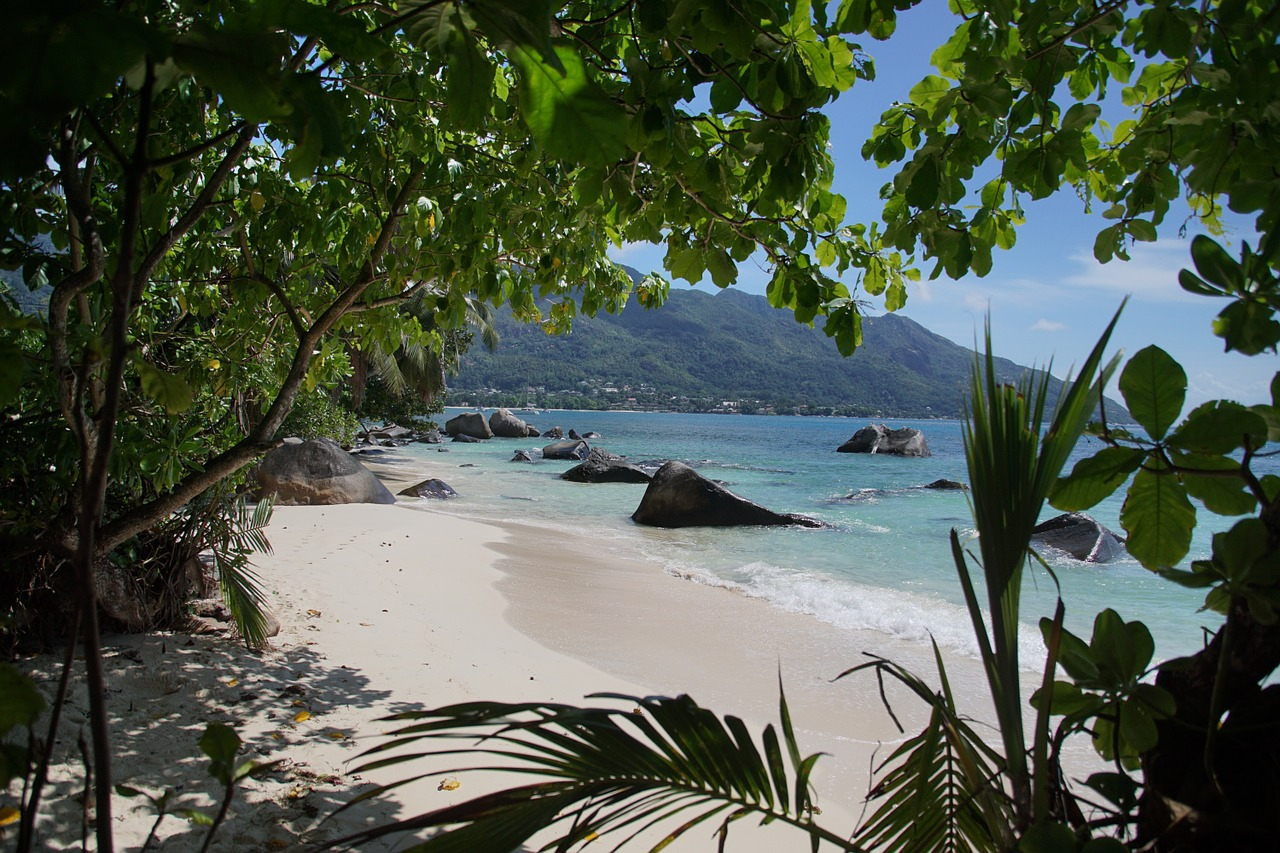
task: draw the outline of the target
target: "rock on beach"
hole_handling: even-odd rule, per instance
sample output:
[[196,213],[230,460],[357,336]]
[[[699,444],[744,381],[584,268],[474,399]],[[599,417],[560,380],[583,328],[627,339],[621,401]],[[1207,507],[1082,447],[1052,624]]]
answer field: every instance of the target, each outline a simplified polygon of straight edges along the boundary
[[332,439],[318,438],[305,442],[284,444],[267,453],[255,471],[255,478],[261,495],[274,495],[278,505],[311,505],[357,503],[392,504],[396,499],[379,479]]

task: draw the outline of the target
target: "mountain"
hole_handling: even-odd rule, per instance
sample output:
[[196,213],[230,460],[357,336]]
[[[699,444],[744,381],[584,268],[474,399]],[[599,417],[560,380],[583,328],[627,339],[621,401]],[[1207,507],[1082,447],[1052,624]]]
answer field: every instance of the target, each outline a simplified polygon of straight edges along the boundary
[[[821,330],[797,324],[789,312],[772,309],[766,298],[730,288],[713,294],[697,290],[672,290],[664,307],[647,311],[632,300],[620,314],[577,318],[569,336],[548,336],[538,326],[516,323],[507,311],[499,312],[500,345],[492,354],[477,344],[463,358],[458,376],[450,381],[450,405],[529,405],[571,408],[633,408],[686,411],[724,411],[833,414],[888,417],[960,417],[974,353],[897,314],[863,318],[863,346],[845,359]],[[1030,369],[997,358],[997,375],[1010,382]],[[1114,419],[1124,409],[1108,400],[1108,414]]]
[[23,282],[19,271],[0,270],[0,299],[8,301],[19,313],[44,315],[47,311],[49,296],[53,288],[46,283],[34,291],[29,290]]

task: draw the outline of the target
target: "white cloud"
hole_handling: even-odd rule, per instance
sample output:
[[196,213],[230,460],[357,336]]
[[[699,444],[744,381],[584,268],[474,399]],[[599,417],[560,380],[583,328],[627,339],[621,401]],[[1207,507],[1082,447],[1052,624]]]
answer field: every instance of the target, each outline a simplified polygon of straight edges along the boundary
[[921,281],[912,283],[908,286],[908,301],[914,301],[918,303],[932,303],[935,299],[934,290],[930,281],[922,280]]
[[1044,318],[1040,318],[1033,324],[1029,327],[1029,331],[1033,331],[1054,332],[1063,330],[1067,328],[1066,324],[1059,322],[1049,320]]
[[1169,240],[1150,244],[1140,243],[1131,248],[1129,261],[1114,260],[1106,264],[1099,264],[1091,254],[1082,252],[1071,255],[1069,259],[1079,267],[1079,271],[1065,276],[1061,282],[1069,285],[1132,295],[1135,300],[1167,302],[1171,301],[1188,302],[1203,301],[1197,297],[1182,290],[1177,281],[1179,271],[1190,266],[1189,243],[1185,241]]
[[1205,400],[1216,399],[1232,400],[1248,404],[1264,401],[1268,397],[1266,379],[1266,375],[1239,375],[1219,370],[1213,372],[1202,370],[1188,376],[1188,399],[1194,405]]
[[608,254],[616,262],[625,261],[645,252],[663,252],[663,247],[647,242],[624,242],[621,247],[615,246],[611,247]]
[[988,294],[978,290],[966,290],[963,299],[963,303],[965,308],[971,311],[986,313],[990,307],[990,298]]

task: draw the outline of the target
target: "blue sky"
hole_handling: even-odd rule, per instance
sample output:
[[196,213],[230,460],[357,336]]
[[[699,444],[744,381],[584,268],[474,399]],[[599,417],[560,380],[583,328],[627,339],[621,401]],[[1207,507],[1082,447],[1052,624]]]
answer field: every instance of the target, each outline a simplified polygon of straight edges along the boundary
[[[1107,223],[1097,214],[1085,214],[1082,203],[1069,191],[1027,207],[1028,218],[1012,251],[995,253],[993,270],[984,279],[972,276],[956,281],[943,277],[910,286],[907,306],[899,313],[960,344],[971,347],[980,336],[989,311],[997,353],[1020,363],[1041,366],[1053,358],[1053,373],[1060,375],[1082,360],[1126,294],[1131,298],[1112,341],[1129,356],[1151,343],[1164,348],[1182,364],[1188,375],[1188,402],[1192,405],[1214,398],[1234,399],[1247,404],[1269,402],[1269,381],[1280,366],[1275,355],[1248,357],[1223,352],[1222,340],[1212,335],[1211,321],[1227,302],[1189,295],[1176,284],[1179,269],[1191,266],[1188,242],[1177,237],[1184,218],[1171,210],[1155,244],[1140,244],[1131,251],[1132,260],[1098,264],[1092,257],[1093,238]],[[928,2],[904,14],[890,42],[864,41],[862,46],[876,59],[877,80],[859,83],[826,110],[832,121],[832,151],[836,164],[836,190],[849,199],[849,223],[879,221],[879,189],[894,173],[863,162],[859,149],[883,109],[906,94],[919,79],[932,71],[928,55],[951,34],[955,19]],[[661,271],[662,247],[627,246],[615,258],[645,271]],[[739,289],[762,294],[769,278],[762,264],[750,260],[739,267]],[[1242,238],[1256,243],[1246,221],[1240,219],[1227,241],[1234,247]],[[1113,123],[1129,116],[1108,112]],[[688,287],[679,280],[672,287]],[[880,306],[868,313],[884,313]]]

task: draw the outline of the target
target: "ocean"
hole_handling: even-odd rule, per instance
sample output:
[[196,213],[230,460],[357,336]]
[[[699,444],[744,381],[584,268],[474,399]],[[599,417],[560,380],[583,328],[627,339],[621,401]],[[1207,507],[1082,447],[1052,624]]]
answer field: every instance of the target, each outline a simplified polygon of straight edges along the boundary
[[[933,455],[925,459],[837,453],[835,449],[869,421],[847,418],[578,411],[556,411],[516,414],[543,431],[554,426],[602,435],[590,443],[637,461],[679,459],[739,495],[776,511],[802,513],[829,523],[828,529],[742,527],[662,529],[640,526],[630,520],[644,493],[644,484],[577,484],[558,477],[575,463],[562,461],[512,462],[516,450],[543,447],[544,439],[495,439],[480,443],[415,444],[402,450],[446,470],[442,478],[460,494],[455,500],[431,503],[431,509],[483,520],[513,521],[592,540],[602,552],[639,559],[688,582],[727,587],[841,628],[874,631],[908,642],[927,642],[930,637],[954,653],[976,657],[976,647],[947,542],[952,528],[971,538],[973,527],[966,493],[921,488],[941,478],[968,482],[959,421],[944,420],[889,420],[887,426],[922,429]],[[1060,584],[1069,629],[1088,639],[1095,614],[1110,606],[1127,620],[1142,619],[1155,637],[1158,660],[1196,652],[1220,617],[1200,610],[1204,595],[1161,579],[1127,556],[1106,564],[1085,564],[1059,552],[1044,552],[1058,582],[1040,568],[1028,572],[1022,602],[1022,660],[1034,670],[1044,658],[1037,620],[1052,613]],[[1211,534],[1233,523],[1202,509],[1190,559],[1208,556]],[[1119,533],[1120,494],[1095,507],[1089,514]],[[1096,440],[1083,439],[1075,457],[1097,450]],[[448,409],[441,422],[463,410]],[[1059,512],[1046,506],[1045,520]]]

